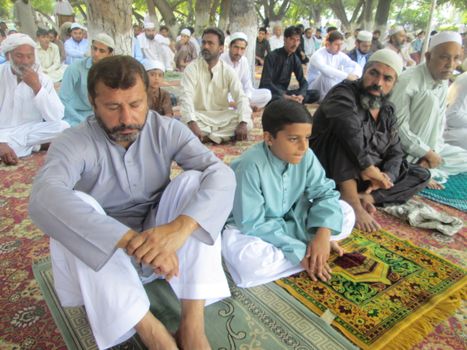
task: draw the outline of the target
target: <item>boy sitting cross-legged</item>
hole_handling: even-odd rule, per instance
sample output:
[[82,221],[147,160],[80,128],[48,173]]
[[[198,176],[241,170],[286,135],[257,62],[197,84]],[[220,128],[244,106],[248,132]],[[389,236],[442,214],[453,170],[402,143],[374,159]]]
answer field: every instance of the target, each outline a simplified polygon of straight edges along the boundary
[[311,134],[312,118],[307,109],[299,103],[290,100],[280,99],[269,104],[264,111],[262,119],[264,134],[264,141],[252,147],[232,163],[232,168],[235,172],[237,183],[233,210],[223,234],[222,252],[228,268],[236,284],[241,287],[250,287],[266,283],[305,270],[313,281],[331,279],[331,270],[327,263],[331,249],[342,255],[343,251],[336,242],[350,235],[355,219],[353,209],[346,203],[339,200],[339,193],[335,189],[335,182],[325,177],[325,172],[315,155],[308,147],[308,141]]

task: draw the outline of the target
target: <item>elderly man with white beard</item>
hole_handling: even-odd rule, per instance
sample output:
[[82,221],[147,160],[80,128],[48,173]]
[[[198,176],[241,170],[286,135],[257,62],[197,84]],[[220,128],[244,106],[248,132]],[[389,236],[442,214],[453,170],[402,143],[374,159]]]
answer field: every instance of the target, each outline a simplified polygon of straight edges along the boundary
[[38,67],[35,62],[35,52],[36,44],[27,34],[17,33],[9,35],[2,43],[1,50],[6,56],[7,62],[0,67],[0,127],[0,160],[7,165],[14,165],[18,163],[18,158],[30,155],[32,151],[39,151],[42,145],[50,142],[58,134],[70,125],[62,120],[64,113],[64,108],[54,89],[52,81],[44,74],[38,71]]

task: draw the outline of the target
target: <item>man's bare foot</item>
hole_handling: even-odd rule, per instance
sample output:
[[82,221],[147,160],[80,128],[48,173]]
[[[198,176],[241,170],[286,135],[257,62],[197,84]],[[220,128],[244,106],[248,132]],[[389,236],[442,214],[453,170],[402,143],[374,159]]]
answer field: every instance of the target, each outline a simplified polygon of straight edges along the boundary
[[340,247],[337,241],[330,241],[331,251],[331,252],[335,252],[338,256],[342,256],[344,253],[344,251],[342,247]]
[[187,324],[181,321],[180,328],[176,331],[175,337],[178,347],[183,350],[211,350],[210,345],[204,330],[204,326],[200,327],[197,325],[191,324]]
[[445,188],[444,185],[443,185],[439,183],[433,179],[430,179],[429,183],[427,185],[428,188],[431,189],[437,190],[441,190]]
[[360,199],[362,210],[355,210],[356,220],[356,227],[361,230],[365,232],[373,232],[379,230],[381,227],[373,217],[373,216],[376,211],[376,209],[373,203],[373,196],[366,194],[361,194]]
[[138,334],[143,342],[149,350],[174,350],[178,349],[175,340],[162,323],[150,312],[148,312],[135,327],[135,329]]

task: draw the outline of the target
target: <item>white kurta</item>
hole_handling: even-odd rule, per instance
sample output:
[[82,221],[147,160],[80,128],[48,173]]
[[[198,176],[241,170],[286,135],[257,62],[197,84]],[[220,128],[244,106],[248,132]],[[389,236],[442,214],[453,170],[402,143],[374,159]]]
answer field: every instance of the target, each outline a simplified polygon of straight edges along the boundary
[[269,41],[270,46],[271,50],[272,51],[278,48],[280,48],[284,46],[284,37],[282,36],[278,37],[274,34],[270,36]]
[[150,59],[151,60],[155,60],[163,63],[165,67],[163,52],[163,49],[160,43],[154,39],[155,40],[150,40],[146,38],[145,33],[143,32],[136,37],[139,41],[144,58]]
[[38,73],[42,87],[36,96],[32,89],[22,81],[18,83],[17,76],[12,73],[10,63],[8,62],[0,66],[0,143],[7,143],[15,152],[20,157],[29,155],[32,151],[34,146],[49,142],[60,132],[70,125],[61,120],[64,114],[64,108],[54,89],[53,83],[47,76],[40,72]]
[[446,128],[444,132],[444,138],[447,143],[461,147],[467,151],[467,72],[465,72],[457,77],[453,84],[449,88],[447,98],[446,124]]
[[[186,68],[181,82],[182,92],[180,99],[181,103],[181,112],[182,120],[185,124],[191,121],[196,121],[201,130],[212,140],[217,143],[224,141],[233,136],[236,126],[241,122],[247,122],[248,128],[252,128],[251,111],[248,99],[243,90],[241,83],[234,70],[223,61],[219,60],[217,64],[212,68],[212,75],[205,60],[200,57],[189,64]],[[229,109],[228,98],[229,92],[237,104],[237,110]]]
[[396,107],[396,114],[398,121],[399,131],[402,147],[407,156],[408,161],[415,163],[430,150],[437,152],[443,159],[442,165],[437,169],[431,169],[432,176],[438,181],[443,182],[447,179],[448,175],[453,175],[467,171],[467,152],[461,148],[444,143],[443,133],[445,124],[446,100],[448,85],[447,81],[434,81],[425,63],[405,70],[402,74],[401,74],[390,98]]
[[400,49],[396,48],[395,46],[388,42],[389,43],[386,43],[385,47],[394,51],[402,58],[404,67],[413,66],[417,63],[410,57],[410,55],[408,49],[409,48],[405,45]]
[[160,45],[162,49],[162,57],[163,61],[162,61],[166,69],[170,71],[173,70],[174,62],[174,58],[175,54],[174,53],[170,47],[170,39],[160,34],[156,34],[155,39]]
[[261,108],[265,107],[267,103],[271,100],[272,95],[270,89],[254,89],[251,77],[252,71],[250,68],[247,58],[243,55],[239,61],[235,63],[232,61],[228,52],[224,52],[220,58],[222,60],[235,70],[236,73],[241,82],[244,92],[247,96],[250,101],[250,106]]
[[351,60],[347,55],[342,52],[338,52],[337,54],[332,54],[324,47],[322,47],[313,54],[308,65],[307,78],[309,89],[319,90],[320,94],[320,101],[322,101],[330,89],[335,85],[347,78],[348,74],[354,74],[360,77],[362,73],[362,67],[357,63]]
[[63,76],[66,66],[61,64],[60,54],[59,49],[57,45],[53,43],[49,43],[49,46],[47,50],[42,49],[40,45],[37,46],[36,52],[36,56],[40,64],[42,70],[45,74],[49,76],[54,83],[62,80]]

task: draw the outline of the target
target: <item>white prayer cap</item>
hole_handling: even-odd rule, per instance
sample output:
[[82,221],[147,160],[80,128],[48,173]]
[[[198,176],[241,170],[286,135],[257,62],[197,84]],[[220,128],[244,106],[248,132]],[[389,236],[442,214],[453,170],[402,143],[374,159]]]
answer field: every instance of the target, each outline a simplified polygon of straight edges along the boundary
[[405,28],[403,26],[397,25],[398,26],[391,27],[388,33],[388,36],[391,36],[400,32],[405,32]]
[[144,59],[142,63],[146,71],[149,71],[157,69],[162,70],[160,71],[165,72],[165,67],[163,63],[159,61],[155,60],[148,59]]
[[388,49],[381,49],[372,54],[368,60],[368,62],[377,62],[385,64],[392,68],[396,73],[399,77],[403,69],[403,62],[401,57],[395,51]]
[[365,42],[371,42],[373,36],[371,32],[362,30],[361,32],[360,30],[357,36],[357,40]]
[[232,43],[236,40],[244,40],[247,44],[248,42],[248,37],[245,33],[241,32],[236,32],[230,35],[230,43]]
[[456,32],[450,31],[442,31],[432,36],[429,43],[429,48],[428,50],[430,51],[435,47],[441,44],[448,42],[453,42],[457,43],[462,46],[462,39],[460,34]]
[[187,28],[183,29],[180,33],[180,35],[184,35],[190,37],[191,35],[191,31],[188,29]]
[[115,44],[114,39],[105,33],[99,33],[94,37],[92,41],[97,41],[105,45],[110,48],[115,49]]
[[78,23],[74,22],[75,23],[72,23],[70,27],[70,31],[76,29],[86,30],[84,29],[87,29]]
[[155,24],[152,22],[145,22],[144,25],[144,29],[155,29]]
[[1,51],[5,54],[8,52],[13,50],[19,46],[24,45],[28,45],[34,48],[35,49],[37,45],[35,41],[30,37],[26,34],[22,33],[15,33],[8,35],[5,40],[1,43]]

